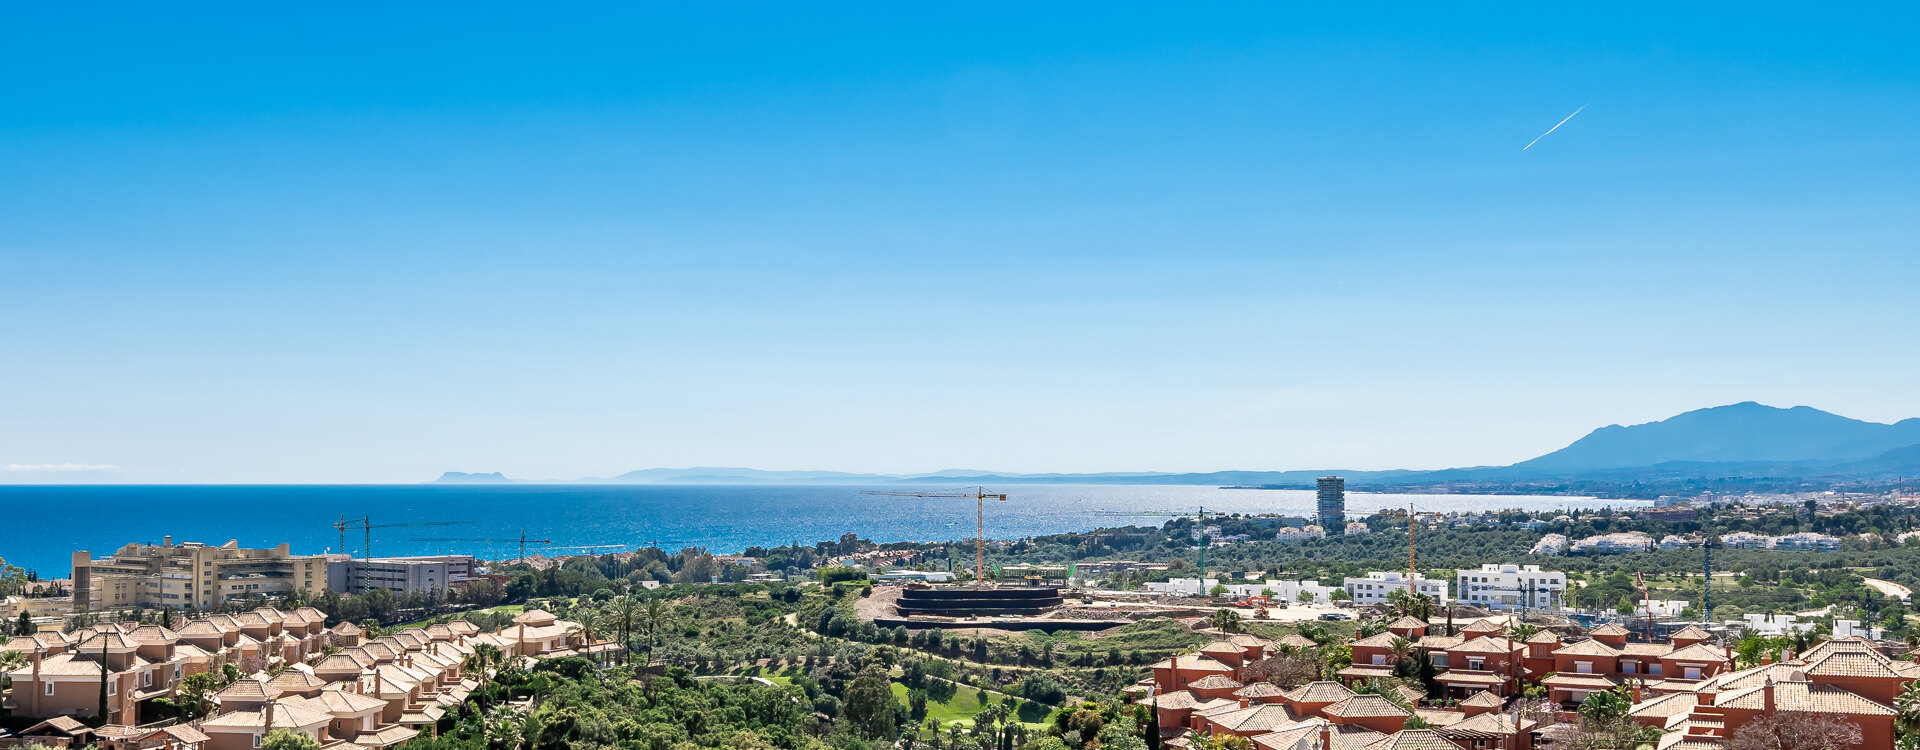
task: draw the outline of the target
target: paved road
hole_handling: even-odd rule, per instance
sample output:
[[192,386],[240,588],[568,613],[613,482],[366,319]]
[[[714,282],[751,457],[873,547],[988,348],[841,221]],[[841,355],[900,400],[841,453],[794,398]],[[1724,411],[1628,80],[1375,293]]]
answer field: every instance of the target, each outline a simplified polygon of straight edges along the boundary
[[1904,600],[1911,596],[1911,590],[1907,587],[1884,580],[1865,577],[1864,581],[1867,585],[1876,589],[1888,596]]

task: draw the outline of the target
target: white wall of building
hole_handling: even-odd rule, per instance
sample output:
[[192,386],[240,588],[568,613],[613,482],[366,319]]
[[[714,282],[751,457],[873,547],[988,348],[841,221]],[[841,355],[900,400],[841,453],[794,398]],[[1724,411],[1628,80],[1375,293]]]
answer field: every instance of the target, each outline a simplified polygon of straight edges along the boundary
[[[1385,604],[1393,591],[1405,591],[1407,587],[1406,573],[1399,571],[1372,571],[1363,578],[1345,578],[1342,586],[1353,601],[1359,604]],[[1425,576],[1417,576],[1415,583],[1417,593],[1433,598],[1437,604],[1446,604],[1450,599],[1448,582],[1442,579],[1432,579]]]
[[1486,564],[1475,570],[1461,570],[1456,573],[1458,602],[1489,609],[1556,608],[1562,606],[1566,589],[1566,578],[1563,572],[1543,571],[1538,565]]

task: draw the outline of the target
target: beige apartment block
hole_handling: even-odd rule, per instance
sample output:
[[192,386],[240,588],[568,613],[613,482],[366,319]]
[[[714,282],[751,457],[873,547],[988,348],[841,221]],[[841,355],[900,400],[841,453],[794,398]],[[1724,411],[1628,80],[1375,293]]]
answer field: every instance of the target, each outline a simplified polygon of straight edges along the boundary
[[208,608],[220,602],[255,596],[285,596],[297,590],[316,596],[328,588],[326,558],[318,555],[294,556],[285,543],[271,549],[247,549],[232,540],[218,547],[192,542],[175,545],[170,535],[160,544],[128,544],[110,556],[94,559],[84,550],[73,554],[74,602],[96,610],[135,607],[184,609],[189,607]]

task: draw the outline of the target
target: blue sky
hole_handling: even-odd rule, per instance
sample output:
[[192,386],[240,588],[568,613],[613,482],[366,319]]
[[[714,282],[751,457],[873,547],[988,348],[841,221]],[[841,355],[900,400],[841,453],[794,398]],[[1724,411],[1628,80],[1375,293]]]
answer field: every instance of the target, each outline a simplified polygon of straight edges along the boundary
[[[1514,462],[1559,447],[1595,427],[1749,399],[1885,421],[1920,415],[1916,230],[1920,97],[1915,11],[1649,5],[1573,15],[1530,4],[1452,13],[1417,7],[1340,14],[1239,4],[1194,8],[1109,4],[738,6],[687,15],[681,7],[575,6],[564,16],[521,5],[130,8],[11,7],[0,19],[0,481],[408,482],[459,469],[532,477],[604,476],[646,466],[741,465],[780,469],[1072,471],[1434,467]],[[1583,104],[1589,108],[1527,152],[1520,147]]]

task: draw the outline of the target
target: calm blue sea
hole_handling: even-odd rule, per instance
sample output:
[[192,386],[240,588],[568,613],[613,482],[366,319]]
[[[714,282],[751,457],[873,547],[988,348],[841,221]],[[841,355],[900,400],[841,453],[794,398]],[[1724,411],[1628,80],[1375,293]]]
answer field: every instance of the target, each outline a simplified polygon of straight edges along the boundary
[[[973,537],[974,503],[971,499],[925,499],[861,495],[861,487],[791,486],[424,485],[380,486],[226,486],[0,486],[0,558],[50,577],[66,576],[74,549],[108,555],[122,544],[173,539],[219,544],[233,538],[248,547],[268,547],[284,542],[303,555],[342,550],[336,520],[368,516],[374,525],[458,521],[460,525],[375,528],[372,545],[375,556],[460,552],[500,559],[518,554],[512,543],[415,541],[430,538],[504,539],[526,534],[562,545],[701,546],[717,552],[834,539],[848,531],[877,541],[938,541]],[[1190,512],[1200,506],[1225,512],[1311,515],[1315,503],[1312,491],[1226,489],[1197,486],[1009,485],[1010,502],[990,503],[986,521],[988,538],[1011,538],[1130,524],[1162,524],[1166,518],[1141,513]],[[1396,495],[1349,493],[1348,511],[1364,513],[1388,506],[1445,512],[1507,508],[1541,509],[1637,505],[1641,502],[1548,496]],[[357,529],[346,534],[345,550],[359,554],[365,537]]]

